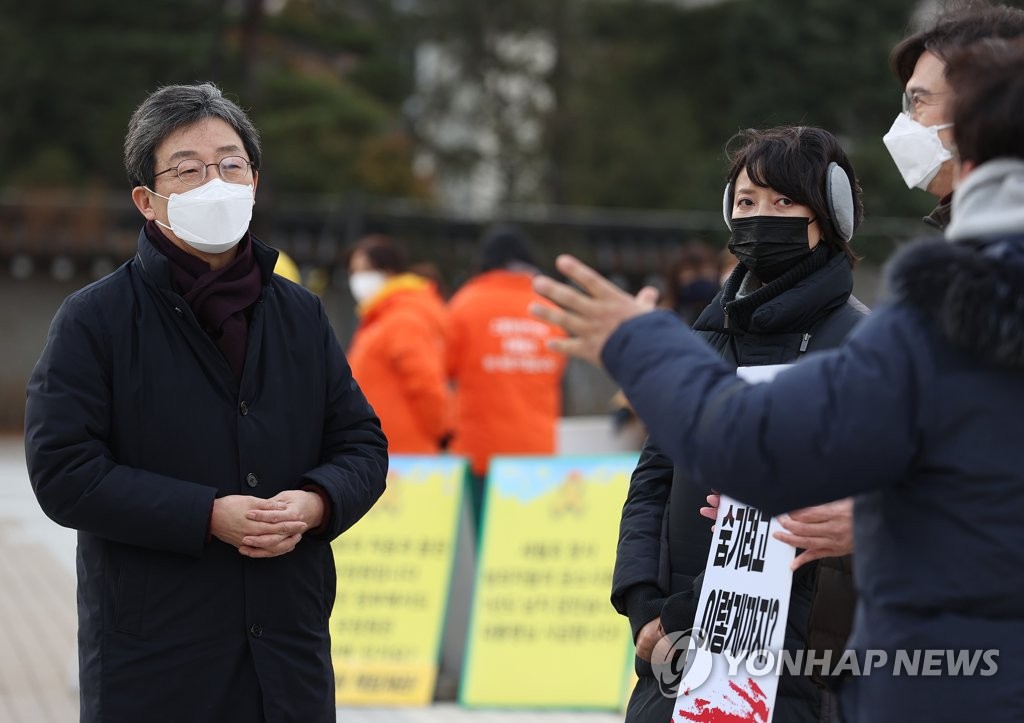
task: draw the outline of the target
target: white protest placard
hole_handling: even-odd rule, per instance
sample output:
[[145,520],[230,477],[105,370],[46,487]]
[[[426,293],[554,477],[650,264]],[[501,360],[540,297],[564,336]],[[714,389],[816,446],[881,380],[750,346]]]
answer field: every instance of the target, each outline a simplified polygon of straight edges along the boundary
[[[778,682],[777,670],[785,632],[792,578],[789,566],[795,554],[794,548],[773,538],[771,533],[778,529],[777,521],[754,508],[722,495],[691,636],[682,641],[690,648],[686,669],[680,681],[673,717],[673,723],[715,723],[719,721],[771,723]],[[768,381],[787,365],[740,367],[738,374],[749,382]]]

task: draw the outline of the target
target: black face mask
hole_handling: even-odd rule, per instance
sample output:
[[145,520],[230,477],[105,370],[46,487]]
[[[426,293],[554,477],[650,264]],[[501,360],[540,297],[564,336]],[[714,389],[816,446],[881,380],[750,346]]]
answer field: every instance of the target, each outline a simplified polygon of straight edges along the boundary
[[808,239],[807,228],[814,219],[789,216],[755,216],[732,219],[732,235],[727,248],[762,282],[768,283],[776,279],[812,253]]

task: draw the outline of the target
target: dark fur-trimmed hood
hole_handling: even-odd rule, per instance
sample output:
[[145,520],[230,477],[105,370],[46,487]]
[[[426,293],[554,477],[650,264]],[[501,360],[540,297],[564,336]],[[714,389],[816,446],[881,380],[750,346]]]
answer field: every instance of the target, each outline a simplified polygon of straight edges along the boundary
[[887,287],[894,300],[904,302],[923,312],[943,337],[956,347],[966,350],[981,360],[1001,367],[1024,368],[1024,233],[979,241],[948,242],[940,239],[915,242],[904,249],[892,260],[887,270]]

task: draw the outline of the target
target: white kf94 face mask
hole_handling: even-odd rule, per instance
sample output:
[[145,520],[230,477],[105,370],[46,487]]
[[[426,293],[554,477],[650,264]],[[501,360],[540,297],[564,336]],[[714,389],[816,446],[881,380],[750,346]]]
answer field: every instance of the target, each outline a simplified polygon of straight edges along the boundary
[[254,190],[252,185],[227,183],[217,177],[204,184],[181,194],[173,193],[167,197],[148,189],[157,196],[168,200],[167,211],[169,227],[157,220],[159,225],[169,229],[179,238],[201,252],[213,254],[223,253],[237,245],[248,229],[251,219],[254,200]]
[[943,163],[952,158],[952,154],[943,144],[938,135],[938,131],[951,127],[952,123],[930,126],[924,126],[905,113],[900,112],[889,131],[883,137],[883,141],[908,187],[925,190],[938,173]]

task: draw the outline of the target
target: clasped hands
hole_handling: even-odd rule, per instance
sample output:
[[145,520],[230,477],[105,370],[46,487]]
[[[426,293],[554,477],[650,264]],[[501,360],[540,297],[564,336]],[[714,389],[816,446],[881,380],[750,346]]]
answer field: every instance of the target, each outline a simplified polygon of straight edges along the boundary
[[230,495],[215,499],[210,529],[213,536],[234,547],[244,556],[255,558],[275,557],[292,551],[307,531],[320,525],[324,515],[324,502],[317,493],[301,490],[286,490],[269,499],[243,495]]

